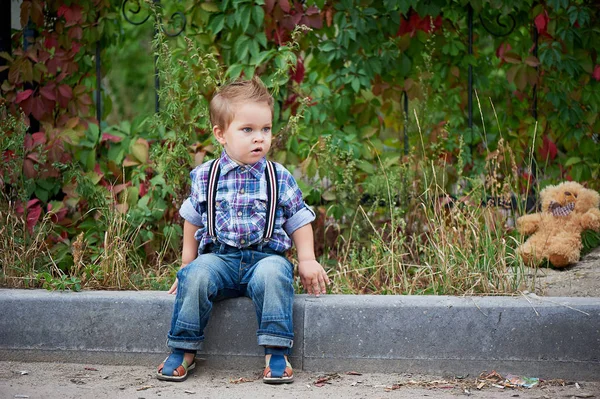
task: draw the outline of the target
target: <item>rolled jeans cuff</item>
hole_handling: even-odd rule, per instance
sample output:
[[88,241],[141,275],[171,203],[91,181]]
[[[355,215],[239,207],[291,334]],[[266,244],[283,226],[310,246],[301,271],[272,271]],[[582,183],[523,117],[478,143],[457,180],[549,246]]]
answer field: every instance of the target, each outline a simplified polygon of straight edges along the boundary
[[167,345],[169,348],[176,349],[203,351],[204,341],[194,341],[178,340],[174,340],[169,338],[167,341]]
[[284,347],[288,348],[292,348],[293,344],[293,339],[277,336],[264,334],[260,334],[258,337],[258,345],[265,346]]

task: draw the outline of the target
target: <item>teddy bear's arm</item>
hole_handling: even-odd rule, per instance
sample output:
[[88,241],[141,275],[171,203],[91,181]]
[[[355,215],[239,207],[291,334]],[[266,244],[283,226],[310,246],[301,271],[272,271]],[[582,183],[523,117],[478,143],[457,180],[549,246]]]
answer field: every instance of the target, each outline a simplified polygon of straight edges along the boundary
[[582,215],[580,222],[583,229],[590,229],[596,231],[600,231],[600,209],[596,208],[592,208]]
[[517,219],[517,227],[518,231],[522,234],[529,235],[534,233],[538,229],[541,218],[541,213],[533,213],[535,214],[524,215]]

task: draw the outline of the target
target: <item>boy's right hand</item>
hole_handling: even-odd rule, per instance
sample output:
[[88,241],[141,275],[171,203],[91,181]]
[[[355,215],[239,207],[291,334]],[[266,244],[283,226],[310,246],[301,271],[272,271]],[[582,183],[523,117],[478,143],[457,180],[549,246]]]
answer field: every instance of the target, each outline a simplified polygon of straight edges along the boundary
[[176,294],[177,290],[178,283],[178,279],[176,278],[175,282],[173,284],[170,289],[169,288],[168,294]]

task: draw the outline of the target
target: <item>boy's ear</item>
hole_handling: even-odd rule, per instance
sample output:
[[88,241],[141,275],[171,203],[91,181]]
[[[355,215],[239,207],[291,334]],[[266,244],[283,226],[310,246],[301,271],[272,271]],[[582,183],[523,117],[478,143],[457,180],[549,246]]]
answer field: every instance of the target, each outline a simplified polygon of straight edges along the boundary
[[213,134],[219,143],[223,145],[225,144],[224,132],[223,131],[218,125],[214,125],[212,131],[213,129]]

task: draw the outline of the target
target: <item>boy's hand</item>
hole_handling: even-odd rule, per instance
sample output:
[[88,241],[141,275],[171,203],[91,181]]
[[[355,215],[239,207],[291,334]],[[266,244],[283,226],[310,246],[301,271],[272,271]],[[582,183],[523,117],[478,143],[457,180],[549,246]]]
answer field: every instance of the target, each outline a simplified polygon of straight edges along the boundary
[[298,271],[302,284],[308,293],[309,294],[313,294],[318,297],[321,294],[325,294],[327,286],[331,283],[324,269],[316,260],[312,259],[313,260],[307,260],[299,261]]
[[168,294],[176,294],[178,285],[178,279],[176,278],[175,282],[173,284],[170,289],[169,288]]

